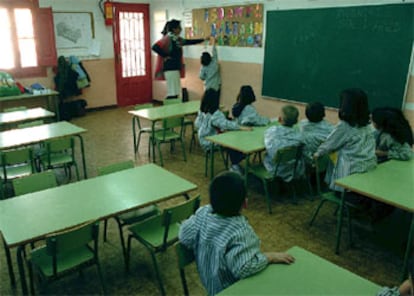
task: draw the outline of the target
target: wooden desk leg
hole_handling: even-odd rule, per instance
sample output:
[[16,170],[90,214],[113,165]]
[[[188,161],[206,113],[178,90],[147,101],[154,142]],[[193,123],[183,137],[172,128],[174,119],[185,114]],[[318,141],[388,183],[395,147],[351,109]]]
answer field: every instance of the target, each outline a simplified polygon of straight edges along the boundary
[[404,258],[403,269],[401,281],[405,280],[407,275],[407,270],[408,262],[412,249],[414,241],[413,242],[414,237],[412,236],[414,236],[413,231],[414,233],[414,212],[412,215],[411,224],[409,230],[408,239],[405,253]]
[[14,288],[16,287],[16,282],[13,269],[11,258],[10,250],[9,248],[4,241],[4,239],[3,238],[3,243],[5,252],[8,269],[8,270],[10,281],[11,286]]
[[28,294],[28,290],[26,280],[24,267],[25,257],[25,247],[24,245],[20,245],[17,250],[17,261],[20,278],[21,283],[22,293],[23,295],[27,295]]
[[343,214],[344,210],[345,198],[346,193],[344,190],[341,195],[341,200],[339,210],[337,225],[337,236],[335,252],[338,256],[339,255],[339,251],[341,236],[342,230]]
[[82,157],[82,161],[84,176],[85,179],[87,179],[86,161],[85,157],[84,144],[83,139],[81,135],[76,135],[78,138],[80,142],[81,151]]

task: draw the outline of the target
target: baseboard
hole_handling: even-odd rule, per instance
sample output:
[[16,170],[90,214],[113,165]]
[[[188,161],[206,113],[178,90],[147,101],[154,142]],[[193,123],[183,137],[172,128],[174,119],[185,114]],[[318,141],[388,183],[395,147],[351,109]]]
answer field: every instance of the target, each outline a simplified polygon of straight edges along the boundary
[[114,109],[118,107],[117,105],[107,105],[109,106],[104,106],[89,108],[86,109],[86,112],[103,111],[103,110]]

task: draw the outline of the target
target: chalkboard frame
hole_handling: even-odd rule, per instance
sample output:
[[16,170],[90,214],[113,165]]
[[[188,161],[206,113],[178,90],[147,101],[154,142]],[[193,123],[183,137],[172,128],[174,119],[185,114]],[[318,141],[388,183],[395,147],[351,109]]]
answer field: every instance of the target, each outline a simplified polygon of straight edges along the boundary
[[[338,95],[341,90],[350,87],[360,87],[367,92],[370,102],[371,109],[385,105],[400,108],[404,105],[413,47],[414,21],[414,4],[394,4],[384,5],[285,10],[268,11],[266,21],[266,33],[263,69],[263,78],[262,97],[268,98],[306,103],[312,101],[320,101],[328,107],[338,108]],[[355,73],[352,73],[351,58],[357,59],[360,66],[355,68]],[[347,52],[340,51],[343,43],[353,50],[347,50],[354,54],[347,57]],[[333,51],[333,56],[329,57],[320,47]],[[357,55],[359,49],[366,60],[361,61]],[[393,57],[378,60],[379,57],[388,55],[393,52]],[[335,66],[342,75],[335,75]],[[311,24],[318,26],[310,29],[306,28]],[[315,57],[314,61],[310,59],[313,53]],[[321,75],[326,72],[323,66],[327,66],[326,75]],[[330,27],[326,27],[326,22],[330,22]],[[382,77],[378,80],[371,79],[375,77]],[[384,39],[388,36],[390,41]]]

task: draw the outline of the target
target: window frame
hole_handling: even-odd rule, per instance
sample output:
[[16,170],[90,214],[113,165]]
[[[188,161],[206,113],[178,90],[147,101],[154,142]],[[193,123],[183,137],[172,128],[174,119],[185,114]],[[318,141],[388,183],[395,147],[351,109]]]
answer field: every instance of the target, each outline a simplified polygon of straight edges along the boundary
[[[33,22],[32,24],[34,32],[34,36],[36,48],[37,61],[38,65],[34,67],[21,67],[19,55],[15,55],[15,65],[19,65],[11,69],[0,69],[0,71],[4,71],[17,78],[43,77],[47,77],[47,66],[55,66],[57,62],[57,55],[54,37],[52,9],[50,8],[39,8],[38,0],[4,0],[0,5],[0,7],[5,8],[10,10],[18,8],[27,8],[31,10]],[[12,29],[12,36],[13,50],[18,51],[17,37],[15,29]],[[16,27],[13,23],[11,27]]]

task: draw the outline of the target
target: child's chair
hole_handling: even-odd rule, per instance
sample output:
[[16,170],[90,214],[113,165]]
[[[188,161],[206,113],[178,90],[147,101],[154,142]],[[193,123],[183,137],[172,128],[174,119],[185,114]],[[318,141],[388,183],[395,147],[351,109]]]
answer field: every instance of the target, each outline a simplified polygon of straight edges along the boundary
[[175,245],[175,249],[177,257],[178,265],[179,270],[182,284],[185,296],[188,296],[189,294],[184,268],[195,261],[194,251],[189,249],[179,242],[178,241]]
[[296,178],[296,171],[298,160],[300,159],[301,155],[302,146],[290,146],[278,150],[274,156],[273,161],[275,169],[274,173],[268,172],[266,168],[261,164],[254,165],[250,166],[248,172],[253,175],[260,179],[263,185],[269,213],[270,215],[272,212],[271,203],[271,199],[268,187],[269,183],[274,181],[278,177],[277,174],[279,166],[294,162],[291,166],[292,168],[292,180],[288,184],[293,194],[292,198],[294,203],[297,203],[296,196],[296,192],[295,187],[293,183]]
[[[322,156],[314,160],[315,168],[317,192],[317,196],[321,198],[319,204],[314,212],[308,226],[312,226],[320,210],[324,204],[328,201],[335,204],[338,208],[341,204],[341,198],[336,195],[334,191],[330,191],[323,193],[321,187],[321,182],[320,177],[321,173],[326,172],[328,165],[332,164],[335,165],[337,158],[336,152],[331,154]],[[347,217],[348,230],[350,243],[352,243],[352,229],[351,218],[349,208],[355,206],[345,201],[344,208],[345,214]]]
[[163,213],[133,225],[129,227],[130,233],[128,238],[127,257],[127,270],[129,267],[129,262],[131,251],[131,245],[132,239],[136,239],[150,252],[160,289],[161,295],[165,295],[165,291],[162,280],[156,257],[156,253],[158,253],[166,251],[168,247],[174,244],[178,241],[178,237],[180,222],[188,218],[196,211],[200,204],[200,195],[183,203],[164,209]]
[[[125,241],[123,233],[123,227],[129,225],[142,221],[148,218],[159,214],[160,210],[158,206],[154,205],[151,205],[146,207],[130,211],[119,215],[114,217],[118,225],[119,232],[120,238],[124,259],[126,265],[126,250]],[[124,170],[134,168],[134,164],[132,160],[125,161],[116,163],[103,167],[97,168],[98,176],[102,176]],[[103,229],[104,241],[108,240],[107,239],[107,225],[108,221],[106,218],[104,221],[104,231]]]

